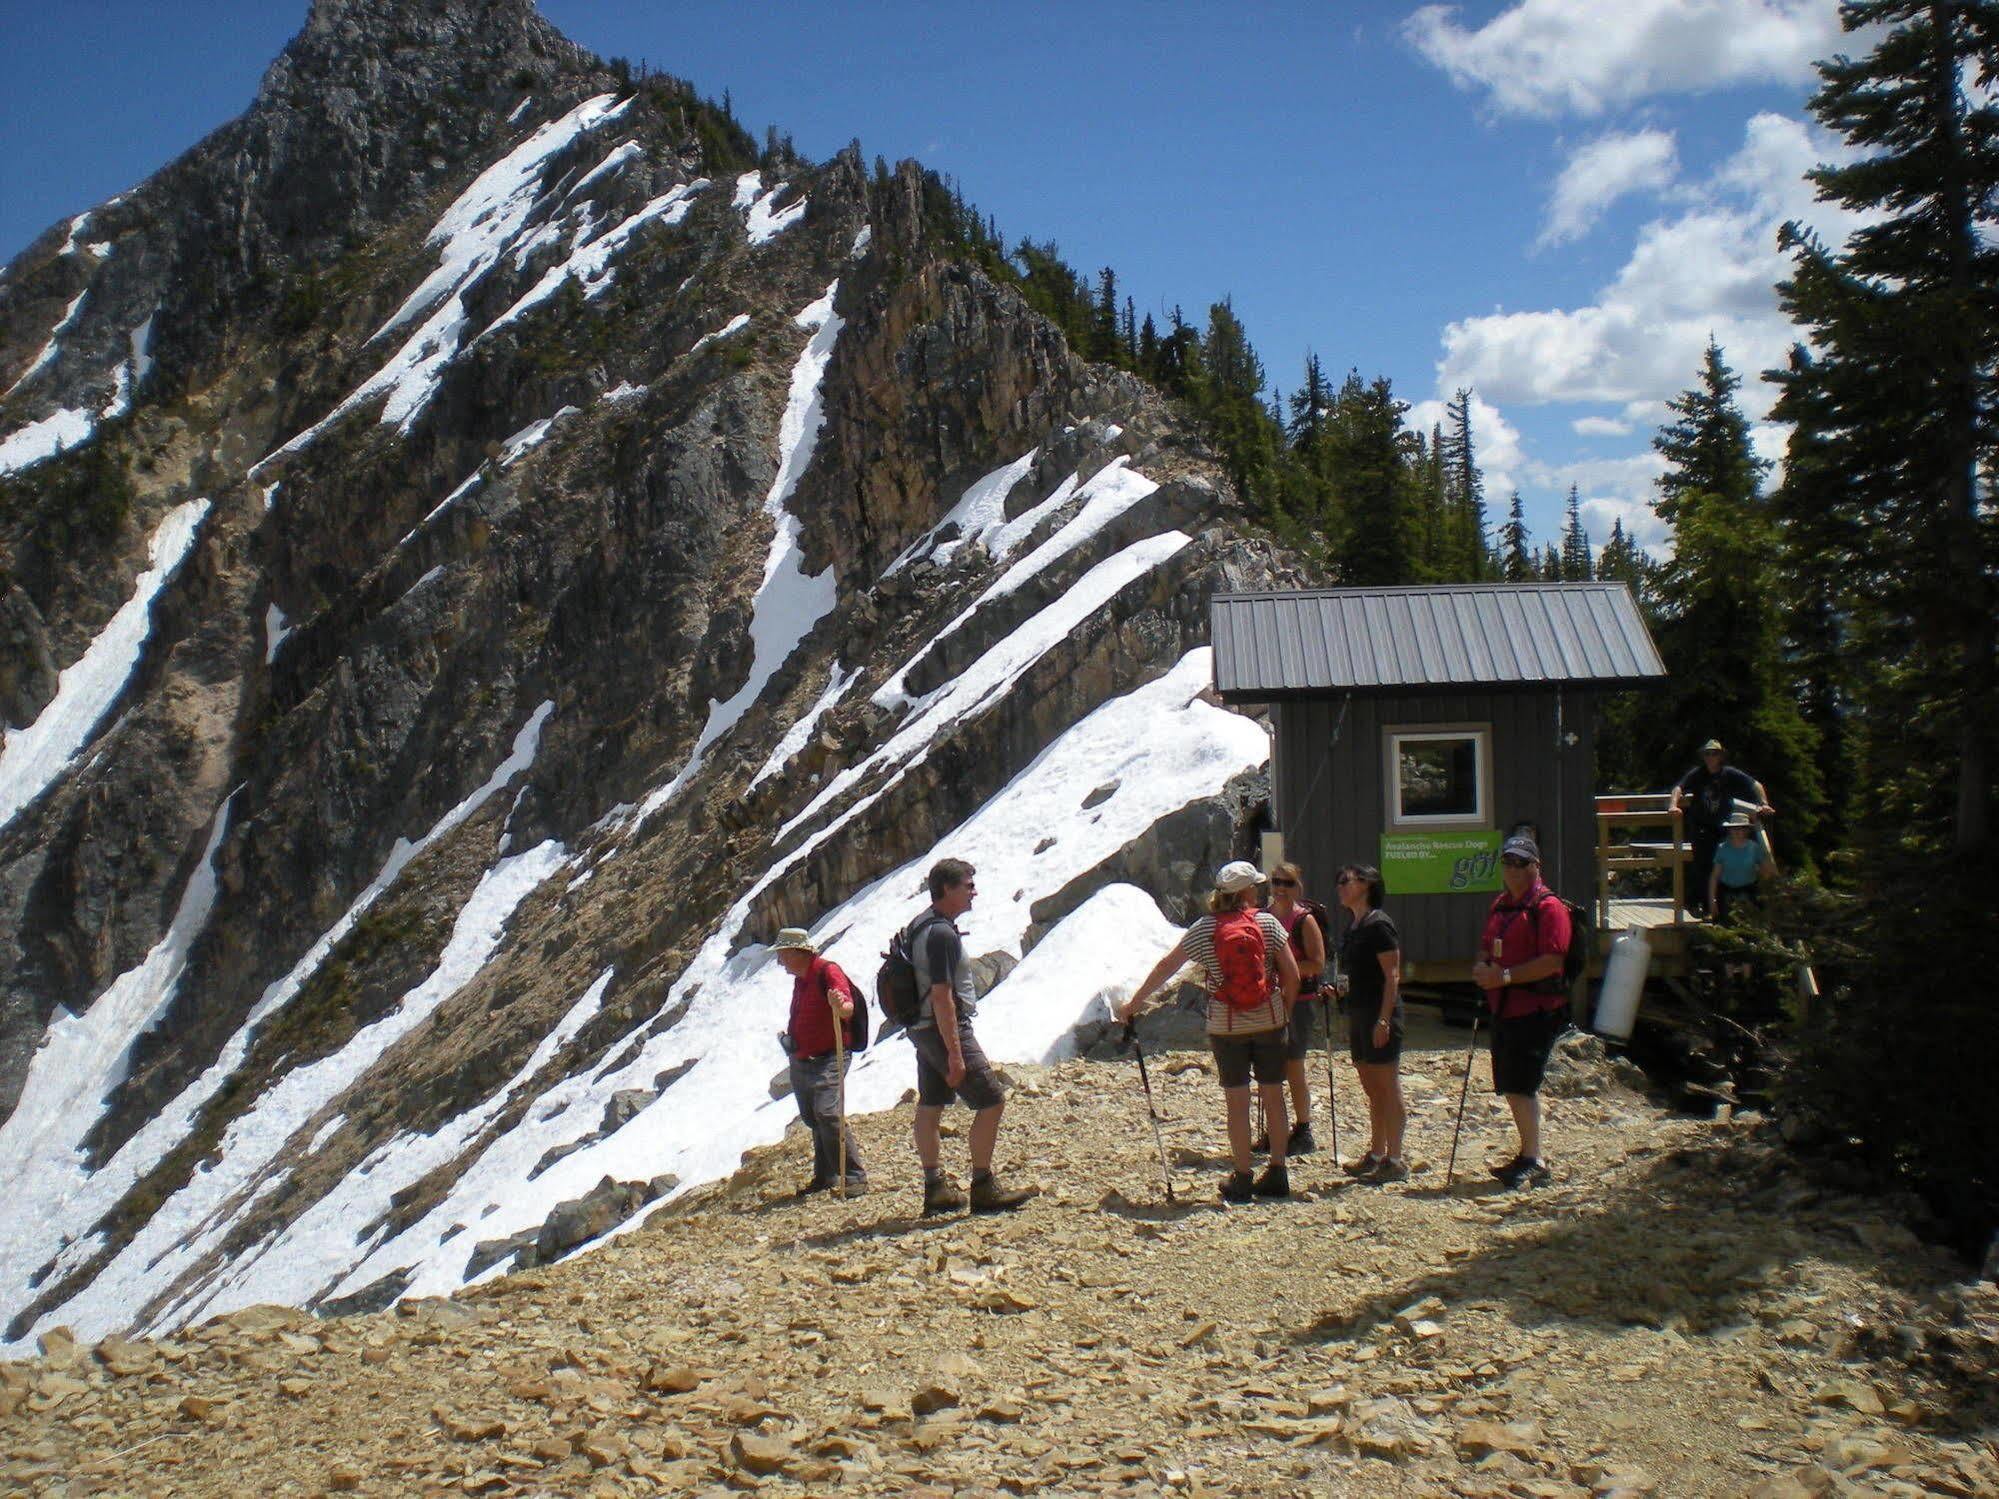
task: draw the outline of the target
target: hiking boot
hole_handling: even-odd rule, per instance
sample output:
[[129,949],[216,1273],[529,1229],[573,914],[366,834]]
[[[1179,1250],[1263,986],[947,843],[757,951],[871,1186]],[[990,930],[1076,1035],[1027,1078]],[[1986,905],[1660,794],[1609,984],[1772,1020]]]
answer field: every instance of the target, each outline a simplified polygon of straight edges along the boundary
[[1374,1168],[1359,1178],[1364,1184],[1377,1185],[1408,1180],[1411,1172],[1405,1160],[1391,1158],[1381,1158]]
[[[868,1190],[868,1180],[864,1177],[859,1178],[848,1178],[845,1183],[843,1195],[850,1199],[866,1195]],[[832,1184],[828,1184],[828,1190],[832,1190]]]
[[1038,1194],[1038,1187],[1007,1187],[991,1172],[972,1180],[970,1191],[970,1208],[973,1213],[991,1213],[1011,1211],[1018,1208]]
[[794,1197],[803,1198],[831,1189],[831,1182],[826,1179],[814,1177],[796,1190]]
[[1287,1147],[1287,1158],[1314,1153],[1317,1149],[1310,1122],[1299,1123],[1291,1133]]
[[1273,1163],[1256,1179],[1252,1191],[1256,1197],[1270,1199],[1284,1199],[1289,1197],[1288,1168],[1283,1163]]
[[1381,1165],[1384,1158],[1369,1152],[1358,1159],[1343,1166],[1343,1171],[1350,1177],[1365,1178]]
[[1246,1171],[1232,1171],[1220,1187],[1220,1196],[1224,1202],[1239,1204],[1251,1201],[1254,1191],[1251,1174]]
[[1516,1156],[1513,1160],[1493,1170],[1493,1176],[1509,1189],[1516,1189],[1546,1185],[1552,1181],[1552,1171],[1542,1160]]
[[968,1200],[964,1194],[949,1177],[940,1175],[937,1179],[925,1181],[922,1214],[926,1217],[963,1211],[968,1206]]

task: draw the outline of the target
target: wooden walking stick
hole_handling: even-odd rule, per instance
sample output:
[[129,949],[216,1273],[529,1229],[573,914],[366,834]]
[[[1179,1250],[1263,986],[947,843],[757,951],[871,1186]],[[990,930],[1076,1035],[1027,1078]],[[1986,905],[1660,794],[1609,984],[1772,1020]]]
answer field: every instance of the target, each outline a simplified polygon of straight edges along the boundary
[[845,1068],[844,1033],[837,992],[828,985],[826,995],[832,1013],[836,1078],[836,1090],[838,1122],[838,1174],[833,1187],[836,1196],[845,1199],[847,1184],[847,1127],[845,1115]]

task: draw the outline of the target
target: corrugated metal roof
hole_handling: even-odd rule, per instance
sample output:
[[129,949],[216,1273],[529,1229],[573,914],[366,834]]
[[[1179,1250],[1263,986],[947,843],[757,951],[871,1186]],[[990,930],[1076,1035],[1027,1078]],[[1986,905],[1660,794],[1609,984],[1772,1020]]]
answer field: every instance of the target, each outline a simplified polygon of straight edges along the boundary
[[1619,582],[1469,585],[1219,594],[1210,603],[1216,689],[1226,701],[1251,702],[1330,692],[1584,684],[1604,687],[1632,685],[1667,674],[1628,588]]

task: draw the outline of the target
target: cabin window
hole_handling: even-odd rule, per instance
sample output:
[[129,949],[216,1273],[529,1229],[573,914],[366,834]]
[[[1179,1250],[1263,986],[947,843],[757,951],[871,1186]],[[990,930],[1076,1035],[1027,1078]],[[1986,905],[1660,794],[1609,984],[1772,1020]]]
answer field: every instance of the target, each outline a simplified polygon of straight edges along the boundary
[[1388,823],[1393,828],[1489,827],[1490,735],[1489,726],[1392,730],[1388,732]]

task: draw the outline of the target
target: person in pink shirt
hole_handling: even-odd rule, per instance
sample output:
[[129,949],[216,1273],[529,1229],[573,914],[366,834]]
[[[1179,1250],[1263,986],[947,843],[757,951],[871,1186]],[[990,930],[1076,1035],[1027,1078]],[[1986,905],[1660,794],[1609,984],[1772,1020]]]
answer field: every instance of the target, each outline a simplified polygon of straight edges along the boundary
[[1543,1153],[1540,1090],[1555,1040],[1568,1026],[1569,999],[1562,975],[1572,934],[1567,906],[1541,880],[1538,844],[1524,833],[1515,833],[1502,844],[1502,891],[1490,907],[1473,973],[1493,1016],[1492,1065],[1494,1091],[1506,1099],[1520,1140],[1516,1157],[1491,1171],[1508,1188],[1547,1184],[1553,1178]]

